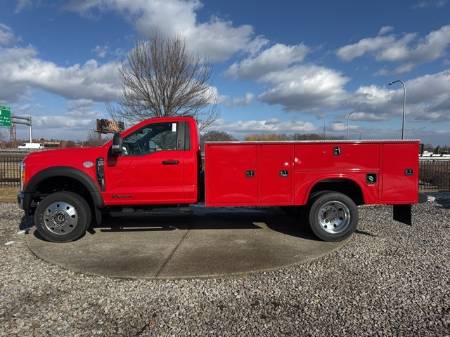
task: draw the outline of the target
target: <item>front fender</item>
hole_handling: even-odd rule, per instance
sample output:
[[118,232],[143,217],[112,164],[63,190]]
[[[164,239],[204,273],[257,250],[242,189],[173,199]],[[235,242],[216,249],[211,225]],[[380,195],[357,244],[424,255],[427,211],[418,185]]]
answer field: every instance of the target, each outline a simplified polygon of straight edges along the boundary
[[22,204],[25,211],[29,210],[31,203],[33,194],[37,192],[37,189],[40,183],[49,178],[58,177],[66,177],[74,179],[84,186],[89,193],[93,201],[95,207],[99,208],[103,207],[103,200],[101,194],[97,185],[89,175],[75,168],[71,167],[58,166],[60,167],[53,167],[45,169],[33,175],[26,185],[23,192],[23,199]]

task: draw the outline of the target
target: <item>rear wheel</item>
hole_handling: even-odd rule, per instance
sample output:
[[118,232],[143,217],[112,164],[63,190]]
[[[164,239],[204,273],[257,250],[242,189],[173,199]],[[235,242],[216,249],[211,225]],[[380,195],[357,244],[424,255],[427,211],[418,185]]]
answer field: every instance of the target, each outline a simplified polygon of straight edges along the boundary
[[358,210],[354,201],[344,194],[335,192],[322,194],[314,199],[309,212],[309,220],[311,229],[317,237],[325,241],[340,241],[350,236],[357,229],[358,215]]
[[54,242],[64,242],[73,241],[81,237],[85,233],[91,222],[91,212],[89,207],[85,200],[79,195],[72,192],[65,191],[61,192],[56,192],[49,195],[41,201],[36,209],[34,217],[35,222],[38,233],[46,240]]

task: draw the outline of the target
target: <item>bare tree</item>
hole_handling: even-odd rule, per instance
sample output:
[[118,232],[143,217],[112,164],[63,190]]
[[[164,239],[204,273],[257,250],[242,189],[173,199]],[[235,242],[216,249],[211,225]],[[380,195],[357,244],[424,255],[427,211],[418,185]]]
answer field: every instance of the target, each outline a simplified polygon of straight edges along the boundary
[[215,96],[208,83],[211,73],[211,66],[187,51],[183,40],[179,38],[163,38],[157,35],[153,40],[137,42],[120,71],[122,83],[122,98],[118,109],[112,112],[114,118],[136,122],[151,117],[174,116],[174,115],[193,116],[198,120],[200,128],[204,129],[213,123],[217,116],[214,102]]
[[205,142],[208,141],[232,141],[236,140],[232,135],[226,132],[212,130],[205,133],[200,136],[200,143],[202,151],[203,151]]
[[107,140],[103,138],[102,140],[101,135],[94,130],[89,130],[87,137],[87,138],[82,144],[85,146],[99,146],[104,144]]

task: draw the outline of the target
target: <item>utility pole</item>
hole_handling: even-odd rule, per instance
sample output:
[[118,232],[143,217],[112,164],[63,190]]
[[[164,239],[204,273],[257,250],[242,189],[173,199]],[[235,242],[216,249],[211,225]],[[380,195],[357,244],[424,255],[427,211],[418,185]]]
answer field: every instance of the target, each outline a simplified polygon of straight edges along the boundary
[[12,124],[10,127],[10,141],[15,143],[16,141],[16,128],[15,124]]
[[353,112],[348,113],[346,118],[347,120],[347,139],[349,139],[349,119],[351,115],[352,114],[356,111],[351,111]]
[[401,80],[397,80],[390,82],[388,85],[390,86],[396,83],[400,83],[402,85],[404,94],[403,97],[403,104],[402,121],[402,126],[401,135],[401,139],[404,139],[405,118],[405,114],[406,96],[406,88],[405,83]]

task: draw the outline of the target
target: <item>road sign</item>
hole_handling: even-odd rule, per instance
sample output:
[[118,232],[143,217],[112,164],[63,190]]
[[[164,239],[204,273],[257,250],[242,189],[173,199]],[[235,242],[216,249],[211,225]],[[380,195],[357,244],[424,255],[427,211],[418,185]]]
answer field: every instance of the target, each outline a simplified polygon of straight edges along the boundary
[[9,107],[5,107],[1,106],[0,109],[0,126],[7,127],[11,127],[12,123],[11,120],[11,112]]

